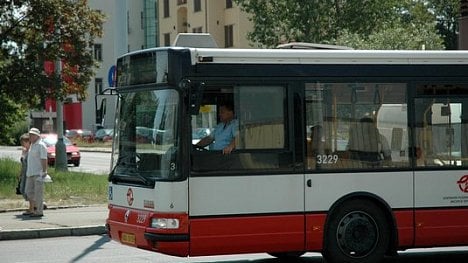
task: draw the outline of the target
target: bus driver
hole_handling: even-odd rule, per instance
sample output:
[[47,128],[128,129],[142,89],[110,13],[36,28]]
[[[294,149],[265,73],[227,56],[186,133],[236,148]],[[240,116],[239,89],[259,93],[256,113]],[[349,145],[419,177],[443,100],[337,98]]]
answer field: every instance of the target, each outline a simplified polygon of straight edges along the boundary
[[234,117],[234,108],[233,104],[225,102],[219,106],[219,116],[220,122],[215,128],[213,132],[199,141],[195,146],[201,147],[205,147],[210,145],[210,150],[222,150],[222,154],[229,154],[236,148],[235,138],[238,132],[238,121]]

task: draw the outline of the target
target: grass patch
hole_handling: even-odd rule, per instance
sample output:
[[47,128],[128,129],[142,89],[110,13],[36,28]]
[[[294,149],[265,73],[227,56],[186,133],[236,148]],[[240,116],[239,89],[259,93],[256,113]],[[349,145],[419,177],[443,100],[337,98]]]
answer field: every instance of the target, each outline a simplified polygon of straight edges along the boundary
[[[54,182],[45,184],[45,193],[44,199],[49,206],[60,205],[76,205],[103,204],[107,202],[107,196],[108,187],[107,176],[103,174],[97,174],[78,172],[63,172],[55,171],[54,167],[49,167],[48,171]],[[0,201],[0,208],[7,209],[15,208],[26,205],[22,196],[16,194],[17,179],[20,172],[20,162],[7,158],[0,158]]]

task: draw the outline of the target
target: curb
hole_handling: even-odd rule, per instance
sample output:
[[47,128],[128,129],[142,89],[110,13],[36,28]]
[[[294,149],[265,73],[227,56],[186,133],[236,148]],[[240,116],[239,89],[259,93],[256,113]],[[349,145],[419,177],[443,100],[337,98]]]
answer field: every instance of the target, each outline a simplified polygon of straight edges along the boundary
[[0,240],[15,240],[22,239],[45,238],[55,237],[72,236],[100,235],[107,233],[106,229],[104,225],[100,225],[96,226],[88,226],[70,227],[56,228],[34,229],[27,229],[4,231],[0,231]]
[[[46,206],[48,207],[43,209],[45,210],[55,210],[60,209],[77,208],[88,207],[91,205],[65,205],[61,206]],[[0,209],[0,213],[15,212],[19,212],[24,211],[28,208],[26,207],[24,207],[22,208],[4,209]]]

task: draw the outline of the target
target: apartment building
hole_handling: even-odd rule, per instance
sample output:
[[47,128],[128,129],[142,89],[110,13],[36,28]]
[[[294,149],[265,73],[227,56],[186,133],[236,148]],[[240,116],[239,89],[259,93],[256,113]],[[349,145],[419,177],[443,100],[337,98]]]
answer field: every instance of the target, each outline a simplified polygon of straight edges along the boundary
[[[101,125],[107,128],[113,128],[114,123],[116,96],[99,96],[95,99],[97,94],[113,86],[113,82],[115,79],[115,64],[116,58],[128,52],[157,46],[156,27],[156,16],[157,0],[88,0],[88,4],[91,9],[98,10],[104,14],[106,19],[103,25],[103,34],[102,38],[96,39],[93,47],[94,57],[97,62],[98,60],[99,67],[95,69],[95,75],[89,84],[87,89],[88,99],[82,102],[82,128],[85,129],[95,130],[97,125]],[[105,111],[99,111],[102,103],[107,103]]]
[[220,48],[247,48],[251,47],[247,38],[247,33],[252,29],[252,25],[247,16],[232,0],[158,0],[159,34],[159,42],[161,46],[170,46],[175,39],[178,33],[211,33]]
[[[82,114],[81,127],[72,127],[95,130],[98,124],[102,125],[107,128],[113,128],[114,124],[115,106],[116,98],[111,96],[95,96],[104,90],[112,87],[115,76],[114,70],[116,58],[125,53],[142,49],[160,46],[171,46],[178,33],[196,32],[212,34],[219,47],[226,48],[246,48],[250,47],[247,37],[247,33],[252,27],[245,13],[231,0],[99,0],[88,0],[89,7],[103,13],[106,17],[103,27],[103,38],[96,39],[93,47],[94,55],[100,66],[95,70],[96,74],[89,84],[87,90],[88,97],[86,101],[79,102],[72,96],[68,99],[73,103],[81,103],[81,107],[74,107],[73,111],[82,111],[71,115]],[[105,113],[99,111],[103,98],[107,105]],[[64,119],[66,124],[74,122],[70,119]]]

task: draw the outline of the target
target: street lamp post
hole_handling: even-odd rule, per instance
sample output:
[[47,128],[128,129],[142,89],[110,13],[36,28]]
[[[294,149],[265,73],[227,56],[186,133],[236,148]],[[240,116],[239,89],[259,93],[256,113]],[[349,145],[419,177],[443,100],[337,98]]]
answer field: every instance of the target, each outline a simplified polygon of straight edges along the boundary
[[[68,161],[67,163],[66,147],[64,143],[63,136],[64,133],[63,128],[63,103],[61,98],[57,97],[56,100],[57,124],[57,142],[55,146],[56,153],[55,168],[58,171],[67,171],[67,167]],[[57,58],[55,68],[58,81],[56,82],[57,88],[60,88],[62,84],[62,80],[61,76],[62,72],[62,63],[60,58]]]

